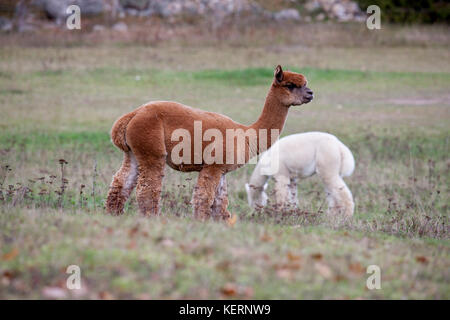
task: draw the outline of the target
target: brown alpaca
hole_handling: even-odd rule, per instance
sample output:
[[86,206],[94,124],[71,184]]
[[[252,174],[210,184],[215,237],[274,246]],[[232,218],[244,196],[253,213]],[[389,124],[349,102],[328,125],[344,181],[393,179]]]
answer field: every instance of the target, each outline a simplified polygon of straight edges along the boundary
[[140,212],[146,215],[159,214],[159,206],[165,163],[177,171],[199,171],[199,177],[194,190],[192,203],[195,217],[203,219],[211,216],[228,220],[231,216],[227,209],[228,201],[225,174],[240,167],[250,159],[270,147],[277,139],[269,134],[265,137],[267,146],[245,142],[244,148],[239,148],[235,142],[232,148],[222,143],[220,147],[223,155],[232,156],[234,160],[241,155],[244,159],[243,163],[215,162],[195,161],[196,153],[201,152],[202,156],[209,142],[201,141],[201,150],[196,149],[193,141],[190,155],[185,153],[183,159],[189,159],[178,164],[174,163],[171,154],[178,142],[171,139],[175,130],[182,128],[192,136],[195,136],[194,121],[201,121],[202,134],[209,129],[216,129],[225,136],[229,128],[239,133],[233,138],[236,142],[247,129],[254,129],[257,134],[257,142],[263,139],[261,131],[274,129],[282,131],[290,105],[299,105],[310,102],[314,93],[306,87],[307,81],[303,75],[289,71],[283,72],[281,66],[277,66],[274,73],[274,79],[266,99],[262,113],[255,123],[249,126],[242,125],[223,115],[192,108],[175,102],[155,101],[144,105],[118,119],[113,126],[111,134],[113,143],[125,153],[122,165],[118,172],[114,175],[107,198],[106,208],[109,213],[118,214],[123,212],[124,205],[137,183],[136,193]]

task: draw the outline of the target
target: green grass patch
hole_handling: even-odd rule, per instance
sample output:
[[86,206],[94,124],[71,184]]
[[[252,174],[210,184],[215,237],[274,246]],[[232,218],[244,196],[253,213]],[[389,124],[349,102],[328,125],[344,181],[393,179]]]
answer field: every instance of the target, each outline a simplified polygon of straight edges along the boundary
[[[110,142],[109,131],[115,119],[149,100],[171,100],[227,115],[239,122],[249,124],[258,117],[273,76],[272,64],[281,62],[286,70],[295,60],[287,53],[254,51],[269,59],[263,63],[242,63],[248,56],[231,65],[210,64],[184,65],[190,58],[169,62],[164,48],[159,47],[153,53],[157,62],[147,63],[147,48],[123,48],[119,56],[134,52],[136,59],[124,63],[108,63],[115,55],[93,47],[80,49],[83,56],[63,51],[36,52],[36,59],[21,55],[21,71],[0,71],[0,278],[0,298],[48,298],[48,288],[58,288],[65,298],[101,299],[110,298],[250,298],[411,299],[449,299],[448,270],[449,258],[448,197],[450,178],[448,164],[448,91],[450,76],[428,63],[421,63],[420,72],[394,72],[381,70],[402,70],[386,63],[399,60],[397,50],[366,51],[366,55],[383,61],[372,62],[371,71],[351,69],[349,61],[341,65],[340,58],[354,55],[355,51],[325,50],[336,62],[322,61],[326,52],[304,50],[305,61],[317,61],[305,68],[291,68],[306,75],[316,97],[311,104],[290,110],[283,135],[307,131],[327,131],[334,134],[352,150],[356,160],[355,173],[345,179],[355,199],[355,214],[352,220],[326,216],[326,194],[318,176],[299,181],[299,209],[283,213],[274,208],[273,180],[269,181],[270,206],[259,212],[249,208],[244,186],[254,168],[251,164],[228,174],[229,210],[238,215],[238,222],[231,228],[222,223],[193,221],[190,201],[197,176],[166,169],[162,197],[162,215],[148,219],[139,215],[135,195],[131,196],[122,217],[104,215],[103,205],[111,178],[120,166],[121,152]],[[78,297],[64,289],[66,266],[77,263],[82,269],[84,290]],[[382,290],[366,290],[367,265],[378,264],[382,271]],[[446,54],[438,51],[430,55],[424,50],[415,51],[415,57],[440,57]],[[415,63],[404,49],[405,60],[402,65]],[[208,57],[215,57],[213,49],[204,48]],[[236,49],[236,55],[252,52]],[[62,170],[59,158],[67,161]],[[190,54],[201,54],[197,47]]]

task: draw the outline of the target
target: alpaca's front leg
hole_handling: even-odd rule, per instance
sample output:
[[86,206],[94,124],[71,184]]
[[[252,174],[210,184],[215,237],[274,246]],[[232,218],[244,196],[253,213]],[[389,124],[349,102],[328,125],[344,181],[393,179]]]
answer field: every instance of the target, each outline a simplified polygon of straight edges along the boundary
[[299,207],[298,206],[298,196],[297,179],[296,177],[292,177],[290,178],[289,191],[289,205],[293,208]]
[[205,167],[200,171],[198,180],[194,190],[192,202],[194,211],[194,216],[199,219],[205,219],[210,217],[212,213],[212,209],[214,201],[216,197],[216,192],[222,177],[222,172],[216,168],[212,167]]
[[231,214],[230,213],[227,209],[228,203],[227,184],[225,175],[222,175],[222,176],[219,183],[217,187],[216,194],[212,207],[212,217],[216,219],[220,219],[227,220],[231,218]]
[[275,177],[274,175],[275,185],[275,193],[276,207],[281,210],[285,209],[288,204],[289,204],[290,192],[289,183],[290,185],[290,179],[288,176],[284,175],[276,175]]
[[138,173],[137,164],[136,160],[131,152],[125,152],[123,160],[121,167],[114,176],[110,186],[105,206],[108,213],[113,214],[122,214],[125,204],[136,184]]

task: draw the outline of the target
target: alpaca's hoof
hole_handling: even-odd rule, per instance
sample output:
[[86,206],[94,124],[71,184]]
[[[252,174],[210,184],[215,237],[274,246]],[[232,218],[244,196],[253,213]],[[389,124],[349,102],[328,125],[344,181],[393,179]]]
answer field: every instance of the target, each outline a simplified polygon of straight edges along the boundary
[[123,214],[123,208],[122,208],[119,206],[107,206],[109,205],[105,206],[106,213],[113,216],[118,216],[122,214]]
[[195,212],[194,217],[196,220],[204,222],[205,221],[209,219],[209,216],[205,214],[197,213],[196,214]]

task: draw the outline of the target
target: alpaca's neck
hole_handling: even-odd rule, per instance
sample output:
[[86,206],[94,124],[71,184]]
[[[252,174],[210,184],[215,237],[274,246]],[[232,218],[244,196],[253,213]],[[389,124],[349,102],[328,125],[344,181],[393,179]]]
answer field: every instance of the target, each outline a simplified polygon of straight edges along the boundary
[[288,112],[288,107],[282,104],[276,96],[274,91],[272,86],[266,98],[265,104],[262,112],[256,122],[252,124],[249,128],[253,128],[256,132],[258,137],[258,142],[260,141],[260,129],[267,129],[267,148],[261,147],[259,142],[257,148],[257,155],[263,152],[267,149],[274,143],[278,137],[277,135],[274,136],[271,134],[272,130],[277,130],[278,134],[279,135],[283,129]]

